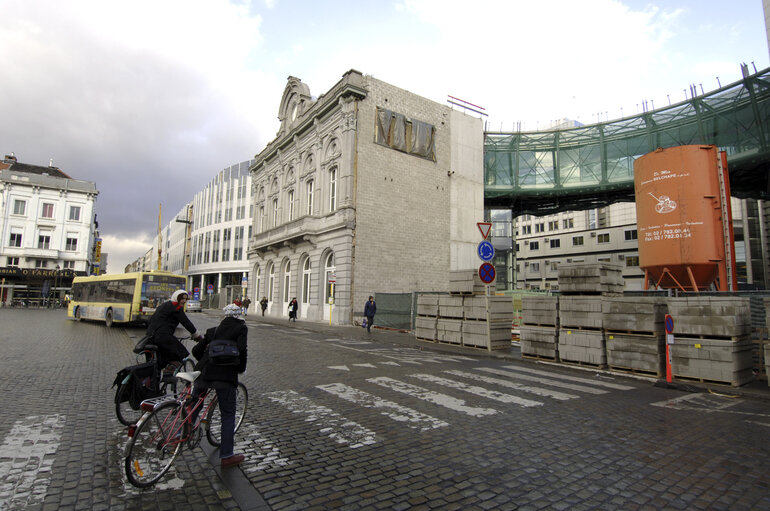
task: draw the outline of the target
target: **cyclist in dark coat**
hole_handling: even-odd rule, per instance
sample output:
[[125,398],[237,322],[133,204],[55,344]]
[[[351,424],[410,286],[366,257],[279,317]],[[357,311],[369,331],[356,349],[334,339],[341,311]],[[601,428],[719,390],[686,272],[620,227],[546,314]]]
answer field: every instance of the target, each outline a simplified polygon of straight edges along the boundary
[[172,295],[171,300],[165,302],[158,307],[148,323],[147,334],[154,336],[153,342],[159,347],[160,364],[161,368],[168,364],[172,365],[171,371],[180,365],[182,359],[188,356],[189,352],[181,342],[174,337],[174,332],[180,323],[191,333],[193,340],[201,337],[192,323],[185,314],[184,307],[189,294],[184,290],[177,290]]
[[[238,375],[245,372],[247,364],[247,337],[248,329],[245,322],[239,318],[242,312],[242,308],[235,304],[230,304],[224,308],[225,317],[219,326],[208,329],[204,338],[203,347],[197,346],[192,351],[203,354],[195,368],[201,371],[201,375],[195,380],[192,403],[195,403],[200,395],[208,388],[215,389],[222,419],[220,436],[221,438],[220,453],[221,467],[238,466],[245,458],[242,454],[234,454],[234,437]],[[206,352],[206,345],[214,339],[219,340],[232,340],[236,341],[240,355],[239,365],[222,366],[211,363]]]

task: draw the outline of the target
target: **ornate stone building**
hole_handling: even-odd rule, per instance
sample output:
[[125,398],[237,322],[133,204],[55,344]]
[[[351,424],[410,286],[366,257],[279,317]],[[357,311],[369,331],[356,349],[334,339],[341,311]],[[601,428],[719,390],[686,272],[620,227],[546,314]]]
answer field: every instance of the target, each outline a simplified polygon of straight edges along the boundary
[[477,267],[475,246],[481,240],[475,223],[483,220],[483,136],[482,121],[351,69],[331,90],[314,99],[307,85],[290,76],[279,107],[280,128],[276,137],[256,157],[251,169],[254,204],[253,227],[248,251],[250,270],[249,294],[255,303],[267,295],[270,315],[285,316],[291,298],[299,300],[299,317],[348,325],[361,316],[365,299],[375,293],[447,290],[450,270]]

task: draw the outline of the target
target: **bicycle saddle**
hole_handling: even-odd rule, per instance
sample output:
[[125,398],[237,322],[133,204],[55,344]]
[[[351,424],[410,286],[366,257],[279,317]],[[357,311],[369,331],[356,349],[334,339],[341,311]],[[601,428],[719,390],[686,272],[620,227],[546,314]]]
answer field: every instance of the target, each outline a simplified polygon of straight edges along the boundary
[[153,351],[157,351],[157,346],[151,343],[153,339],[153,335],[145,335],[136,345],[133,350],[137,354],[147,350]]

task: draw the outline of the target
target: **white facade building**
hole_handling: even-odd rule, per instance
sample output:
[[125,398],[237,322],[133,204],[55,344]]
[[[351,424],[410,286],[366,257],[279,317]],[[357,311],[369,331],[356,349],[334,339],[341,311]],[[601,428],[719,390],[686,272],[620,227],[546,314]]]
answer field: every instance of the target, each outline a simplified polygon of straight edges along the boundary
[[481,121],[351,69],[331,90],[314,99],[307,85],[290,76],[279,106],[280,129],[276,137],[258,154],[251,168],[254,192],[254,225],[248,253],[253,284],[248,293],[254,303],[267,296],[270,316],[285,316],[291,298],[299,301],[298,317],[337,324],[351,324],[362,312],[367,296],[380,292],[447,291],[450,270],[479,267],[475,249],[480,237],[475,223],[483,220],[483,134]]
[[0,162],[0,212],[2,219],[0,246],[0,278],[4,278],[2,293],[3,301],[26,298],[31,300],[44,299],[54,294],[61,297],[75,275],[87,275],[92,271],[95,239],[95,203],[98,193],[95,183],[74,179],[54,166],[45,167],[20,163],[11,155]]

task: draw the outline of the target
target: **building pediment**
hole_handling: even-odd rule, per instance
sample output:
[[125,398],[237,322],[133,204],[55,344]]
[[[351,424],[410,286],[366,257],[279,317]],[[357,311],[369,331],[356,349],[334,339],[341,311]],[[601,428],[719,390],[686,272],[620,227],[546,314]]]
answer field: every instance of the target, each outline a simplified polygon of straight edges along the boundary
[[298,78],[289,76],[279,108],[278,118],[281,123],[278,136],[288,132],[291,126],[308,111],[315,101],[311,96],[309,87]]

